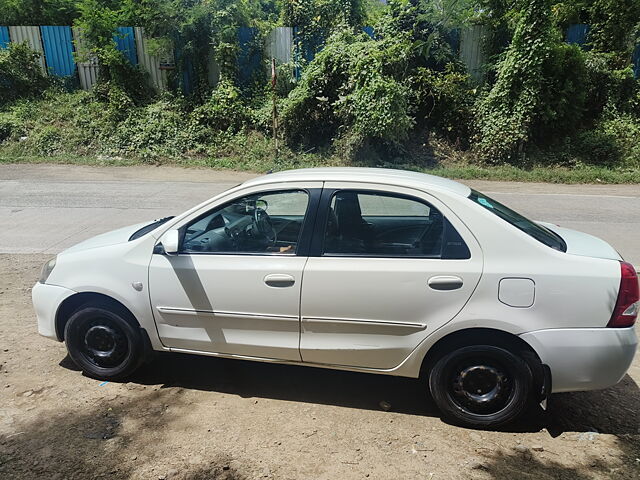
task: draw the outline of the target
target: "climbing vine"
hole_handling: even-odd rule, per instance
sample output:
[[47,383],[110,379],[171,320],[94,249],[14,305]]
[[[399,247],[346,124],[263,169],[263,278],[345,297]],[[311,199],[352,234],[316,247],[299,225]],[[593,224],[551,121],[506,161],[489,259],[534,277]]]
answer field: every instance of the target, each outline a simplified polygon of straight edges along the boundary
[[549,53],[552,37],[552,29],[549,0],[520,0],[522,11],[511,43],[497,69],[497,80],[486,96],[479,102],[478,113],[477,151],[485,160],[498,163],[502,161],[517,162],[518,156],[530,138],[534,117],[542,101],[543,71],[544,62]]

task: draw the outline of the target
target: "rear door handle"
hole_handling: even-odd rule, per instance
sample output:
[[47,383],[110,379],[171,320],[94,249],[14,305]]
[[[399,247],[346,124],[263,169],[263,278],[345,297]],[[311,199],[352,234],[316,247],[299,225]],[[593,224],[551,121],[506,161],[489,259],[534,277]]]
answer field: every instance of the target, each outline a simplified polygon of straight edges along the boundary
[[293,276],[286,274],[269,274],[264,279],[264,283],[271,287],[281,288],[290,287],[295,284],[295,279]]
[[429,278],[428,283],[429,287],[434,290],[445,291],[460,289],[463,285],[463,280],[456,276],[436,276]]

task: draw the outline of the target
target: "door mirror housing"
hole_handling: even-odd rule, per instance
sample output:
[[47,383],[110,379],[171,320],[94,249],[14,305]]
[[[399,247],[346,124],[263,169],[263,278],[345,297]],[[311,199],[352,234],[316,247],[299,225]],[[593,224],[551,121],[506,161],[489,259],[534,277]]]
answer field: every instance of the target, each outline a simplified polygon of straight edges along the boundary
[[161,236],[160,241],[164,249],[164,252],[169,255],[174,255],[178,253],[179,249],[180,238],[180,234],[178,229],[171,229]]

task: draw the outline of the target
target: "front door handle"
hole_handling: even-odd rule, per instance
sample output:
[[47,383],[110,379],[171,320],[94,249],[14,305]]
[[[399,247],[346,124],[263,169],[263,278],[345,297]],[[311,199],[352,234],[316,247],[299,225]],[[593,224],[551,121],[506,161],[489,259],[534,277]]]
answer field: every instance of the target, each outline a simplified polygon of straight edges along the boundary
[[459,289],[463,286],[463,280],[456,276],[437,276],[429,278],[428,283],[429,287],[434,290],[445,291],[449,291]]
[[269,274],[264,279],[264,283],[269,286],[279,288],[290,287],[295,284],[295,279],[293,276],[286,274]]

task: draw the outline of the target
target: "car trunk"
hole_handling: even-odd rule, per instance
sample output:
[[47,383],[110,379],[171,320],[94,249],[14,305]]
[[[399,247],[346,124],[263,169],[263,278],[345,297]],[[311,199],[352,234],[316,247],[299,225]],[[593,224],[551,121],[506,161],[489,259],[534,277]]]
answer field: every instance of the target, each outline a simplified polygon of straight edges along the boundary
[[610,244],[599,238],[588,234],[549,223],[541,222],[536,222],[555,233],[563,239],[567,246],[567,254],[615,260],[622,260],[620,255]]

